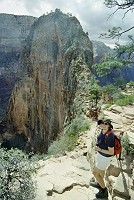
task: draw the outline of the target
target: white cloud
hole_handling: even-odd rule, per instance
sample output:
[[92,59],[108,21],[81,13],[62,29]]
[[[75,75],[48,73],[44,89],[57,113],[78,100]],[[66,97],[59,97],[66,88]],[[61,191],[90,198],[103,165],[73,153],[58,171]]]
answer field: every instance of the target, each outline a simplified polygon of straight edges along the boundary
[[[59,8],[62,12],[67,13],[73,13],[71,14],[77,17],[77,18],[80,22],[85,32],[89,32],[89,36],[91,40],[100,40],[99,38],[98,38],[101,33],[107,32],[107,30],[114,26],[119,26],[123,27],[124,30],[134,25],[133,24],[134,13],[130,12],[126,15],[124,19],[122,19],[124,14],[124,10],[117,12],[113,15],[111,15],[115,10],[116,9],[109,9],[103,4],[104,0],[66,0],[68,1],[62,0],[0,0],[0,12],[3,13],[7,13],[19,15],[29,15],[33,16],[38,17],[51,11],[52,9],[53,11],[57,8]],[[106,39],[108,40],[101,39],[102,42],[104,42],[112,46],[115,41]],[[121,40],[123,43],[126,39],[127,34],[122,36]],[[111,16],[109,19],[110,14]]]
[[22,2],[24,1],[10,0],[0,0],[0,13],[14,14],[17,15],[27,15],[29,14],[26,8],[25,7],[24,3]]

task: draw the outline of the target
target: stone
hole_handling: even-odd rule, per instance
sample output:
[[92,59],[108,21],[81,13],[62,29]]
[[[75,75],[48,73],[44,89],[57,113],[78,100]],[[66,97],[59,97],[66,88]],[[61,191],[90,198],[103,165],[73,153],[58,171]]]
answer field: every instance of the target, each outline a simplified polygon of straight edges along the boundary
[[134,119],[134,110],[133,106],[129,107],[123,107],[123,109],[125,113],[125,115],[127,115],[133,118],[130,119]]
[[72,200],[70,199],[75,200],[85,200],[94,199],[95,195],[94,196],[92,189],[91,191],[84,187],[76,186],[75,185],[72,189],[72,190],[65,191],[62,195],[62,196],[59,194],[54,193],[53,196],[48,199],[51,200]]
[[118,114],[119,112],[119,114],[123,112],[123,110],[121,106],[118,106],[114,104],[114,105],[111,106],[108,110],[112,111],[113,112]]
[[73,162],[73,166],[77,166],[75,167],[82,169],[86,171],[89,171],[90,170],[90,166],[86,158],[82,156],[80,157],[79,158],[74,161],[76,162]]
[[127,134],[129,138],[129,144],[132,144],[134,147],[134,132],[127,131]]
[[37,183],[37,190],[40,190],[36,193],[44,193],[44,194],[48,193],[52,191],[54,187],[52,183],[51,182],[46,180],[41,177],[38,177],[37,181],[36,179]]
[[[37,175],[37,179],[41,180],[43,186],[43,181],[46,185],[46,189],[44,190],[42,189],[43,193],[47,200],[56,200],[81,199],[87,200],[90,199],[95,199],[95,194],[99,191],[94,188],[89,186],[89,182],[93,179],[92,171],[92,167],[94,160],[95,153],[94,148],[95,142],[94,140],[96,136],[96,122],[93,122],[90,129],[86,135],[81,136],[83,141],[84,141],[88,147],[87,157],[83,156],[82,155],[83,150],[79,148],[80,143],[77,147],[73,152],[68,152],[65,156],[61,156],[57,158],[51,157],[50,159],[41,162],[41,167],[38,171]],[[107,170],[105,178],[106,184],[108,188],[109,192],[109,200],[113,199],[115,200],[128,199],[130,195],[133,200],[133,185],[134,181],[132,173],[134,172],[132,169],[130,174],[130,166],[128,166],[130,162],[124,158],[125,159],[118,164],[116,157],[114,156],[108,169]],[[124,123],[125,128],[129,127]],[[47,197],[45,196],[47,193]],[[133,163],[130,164],[133,165]],[[88,157],[88,162],[87,160]]]
[[110,164],[110,165],[106,171],[107,175],[108,176],[112,176],[110,175],[117,177],[118,177],[121,171],[121,168],[116,166],[112,164]]
[[127,174],[122,172],[121,174],[120,172],[120,174],[117,178],[115,185],[113,189],[113,196],[117,196],[128,197],[130,196],[129,191],[129,180],[128,182],[129,178]]

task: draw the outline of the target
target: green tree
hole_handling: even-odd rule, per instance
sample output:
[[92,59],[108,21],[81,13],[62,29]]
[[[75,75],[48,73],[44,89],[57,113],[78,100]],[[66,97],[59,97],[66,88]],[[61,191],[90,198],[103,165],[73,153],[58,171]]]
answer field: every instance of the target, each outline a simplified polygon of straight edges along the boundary
[[85,93],[88,93],[87,100],[90,100],[90,102],[94,103],[92,104],[96,106],[98,103],[98,102],[101,98],[101,87],[98,83],[98,81],[94,75],[90,78],[90,82],[86,83],[83,88],[83,91],[84,89]]
[[91,67],[96,71],[97,75],[101,77],[106,76],[112,73],[113,70],[124,67],[123,63],[118,59],[117,55],[113,54],[108,54],[103,58],[102,58],[99,64],[95,64]]
[[16,149],[6,150],[1,148],[0,151],[0,199],[3,200],[30,200],[35,198],[35,185],[33,181],[32,180],[32,176],[36,171],[36,163],[32,161],[27,157],[29,156],[25,154],[21,151]]
[[97,73],[100,77],[108,75],[112,73],[112,71],[126,66],[132,66],[130,65],[134,63],[134,58],[133,60],[134,54],[134,45],[133,38],[129,36],[129,41],[127,45],[121,45],[116,43],[115,46],[114,51],[115,52],[111,54],[107,54],[104,58],[102,58],[99,64],[97,64],[93,65],[93,69],[95,69]]
[[[129,35],[128,36],[128,42],[126,45],[122,45],[118,43],[115,44],[114,52],[113,54],[109,54],[104,58],[103,58],[99,64],[93,65],[93,67],[96,71],[99,76],[104,76],[110,74],[113,70],[127,66],[132,66],[130,65],[134,63],[134,58],[133,60],[134,54],[134,41],[133,36]],[[124,10],[124,14],[123,18],[125,17],[128,12],[132,12],[134,9],[134,1],[132,0],[121,0],[123,1],[117,0],[105,0],[104,3],[108,8],[112,8],[115,7],[116,9],[114,13],[111,14],[115,14],[118,10]],[[99,36],[101,37],[106,38],[112,38],[112,39],[116,37],[120,38],[121,35],[127,32],[128,32],[134,28],[134,25],[126,30],[122,30],[122,28],[120,27],[113,27],[110,29],[109,29],[107,33],[103,33]]]

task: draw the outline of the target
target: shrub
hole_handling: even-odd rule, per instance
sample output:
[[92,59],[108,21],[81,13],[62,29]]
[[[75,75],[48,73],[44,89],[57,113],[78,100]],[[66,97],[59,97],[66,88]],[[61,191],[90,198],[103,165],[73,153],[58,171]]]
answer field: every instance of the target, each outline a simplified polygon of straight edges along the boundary
[[129,138],[128,134],[126,134],[123,139],[123,146],[125,150],[127,155],[134,154],[134,149],[131,147]]
[[102,89],[102,98],[104,101],[104,102],[108,103],[112,103],[113,101],[113,96],[115,93],[115,92],[117,89],[114,85],[110,84],[109,85],[103,86]]
[[89,124],[88,120],[85,119],[84,116],[77,116],[72,122],[70,126],[67,127],[66,133],[71,134],[75,134],[80,132],[85,131],[88,129],[89,129]]
[[134,82],[132,81],[131,81],[128,83],[126,84],[130,86],[130,87],[134,87]]
[[60,136],[57,140],[52,143],[48,150],[48,154],[51,155],[62,154],[66,151],[71,151],[75,148],[77,140],[78,140],[79,134],[80,132],[85,131],[88,129],[89,129],[89,123],[88,121],[84,119],[85,118],[81,116],[76,118],[72,121],[72,122]]
[[110,104],[106,104],[105,106],[105,110],[106,109],[112,106],[112,104],[108,103]]
[[131,104],[133,104],[134,102],[134,95],[123,95],[122,98],[119,99],[115,101],[115,104],[121,106],[125,106]]
[[113,100],[115,103],[118,99],[122,99],[124,95],[123,95],[121,90],[119,89],[117,89],[113,94]]
[[6,150],[1,148],[0,151],[0,199],[3,200],[33,200],[35,197],[35,184],[32,180],[32,176],[36,171],[36,166],[35,162],[34,162],[29,159],[28,160],[28,155],[25,154],[21,151],[16,149]]
[[124,78],[120,77],[117,77],[112,80],[114,80],[114,84],[117,88],[121,88],[123,91],[125,89],[127,82]]

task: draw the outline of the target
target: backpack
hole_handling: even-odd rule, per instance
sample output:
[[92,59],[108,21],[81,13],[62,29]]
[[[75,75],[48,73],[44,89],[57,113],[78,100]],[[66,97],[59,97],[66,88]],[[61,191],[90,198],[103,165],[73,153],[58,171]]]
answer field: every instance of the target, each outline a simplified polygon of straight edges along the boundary
[[[116,156],[119,155],[119,160],[121,156],[121,151],[122,147],[121,146],[121,142],[119,138],[114,134],[114,156],[115,154]],[[105,135],[105,142],[106,140],[106,136],[107,138],[108,134],[113,134],[110,130],[109,133],[108,131]]]

